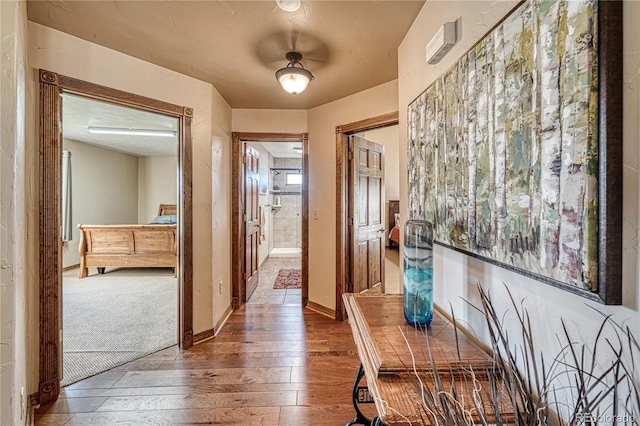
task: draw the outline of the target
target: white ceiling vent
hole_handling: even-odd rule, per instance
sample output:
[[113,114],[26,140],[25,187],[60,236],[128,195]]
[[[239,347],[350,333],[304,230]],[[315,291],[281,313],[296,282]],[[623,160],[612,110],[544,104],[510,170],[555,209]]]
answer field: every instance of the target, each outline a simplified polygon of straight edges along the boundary
[[456,22],[446,22],[442,26],[431,40],[426,47],[426,61],[430,64],[437,64],[446,54],[456,42]]

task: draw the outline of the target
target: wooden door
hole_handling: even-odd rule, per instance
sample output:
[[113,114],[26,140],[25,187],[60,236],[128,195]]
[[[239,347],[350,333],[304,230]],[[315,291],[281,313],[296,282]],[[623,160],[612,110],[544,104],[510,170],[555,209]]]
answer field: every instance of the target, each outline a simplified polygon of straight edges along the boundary
[[358,293],[375,289],[384,292],[385,227],[384,212],[384,147],[380,145],[357,136],[351,136],[349,142],[350,146],[351,170],[351,195],[350,200],[352,215],[350,221],[352,225],[351,254],[351,280],[350,291]]
[[259,206],[259,153],[253,148],[245,143],[244,164],[244,194],[243,213],[245,241],[244,247],[243,284],[244,290],[242,299],[244,304],[247,301],[257,286],[259,277],[259,243],[260,229]]

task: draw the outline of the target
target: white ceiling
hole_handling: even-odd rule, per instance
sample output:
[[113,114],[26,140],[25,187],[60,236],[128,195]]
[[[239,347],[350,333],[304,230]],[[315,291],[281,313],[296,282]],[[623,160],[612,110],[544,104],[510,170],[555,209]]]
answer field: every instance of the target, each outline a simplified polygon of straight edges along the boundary
[[177,156],[178,142],[177,137],[166,137],[95,134],[91,133],[87,130],[88,126],[116,128],[167,130],[178,132],[178,123],[176,118],[148,112],[77,96],[65,94],[62,101],[63,109],[63,137],[140,157],[163,156]]
[[[273,0],[253,1],[231,0],[209,1],[160,0],[140,1],[87,1],[27,0],[28,19],[198,79],[212,83],[233,108],[286,109],[309,109],[397,78],[397,48],[425,0],[355,1],[303,0],[301,8],[295,12],[281,11]],[[275,72],[286,65],[285,53],[297,49],[303,56],[302,64],[316,76],[306,91],[298,95],[290,95],[283,91],[275,77]]]
[[[108,149],[140,157],[169,156],[176,156],[178,139],[165,137],[95,134],[87,130],[89,126],[96,127],[138,129],[167,130],[177,132],[178,126],[177,119],[159,114],[139,110],[70,94],[63,94],[63,137]],[[294,150],[294,147],[302,147],[302,142],[251,142],[252,145],[260,145],[265,149],[275,158],[301,158],[302,152]]]

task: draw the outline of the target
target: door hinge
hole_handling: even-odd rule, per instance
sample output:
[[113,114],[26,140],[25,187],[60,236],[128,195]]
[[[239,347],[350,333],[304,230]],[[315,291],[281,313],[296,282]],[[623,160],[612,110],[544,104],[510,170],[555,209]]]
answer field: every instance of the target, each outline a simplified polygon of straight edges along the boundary
[[248,156],[244,155],[242,157],[242,162],[243,164],[247,164],[247,157]]
[[247,220],[247,216],[245,213],[243,216],[243,220],[242,218],[243,222],[245,222],[246,224]]
[[349,219],[349,225],[352,226],[354,225],[354,219],[355,218],[351,217]]
[[351,150],[349,150],[348,155],[348,160],[351,161],[353,160],[353,151]]

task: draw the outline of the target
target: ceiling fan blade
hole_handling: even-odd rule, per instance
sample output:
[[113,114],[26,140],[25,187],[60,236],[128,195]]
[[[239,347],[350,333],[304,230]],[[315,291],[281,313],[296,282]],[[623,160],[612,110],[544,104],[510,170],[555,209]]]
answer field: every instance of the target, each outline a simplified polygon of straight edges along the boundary
[[286,53],[294,51],[302,54],[302,64],[306,61],[311,61],[317,64],[323,64],[329,61],[330,55],[329,50],[325,43],[320,40],[316,37],[297,28],[287,31],[282,31],[270,34],[259,41],[256,47],[256,55],[260,61],[266,66],[271,67],[275,64],[280,64],[282,68],[287,64]]
[[286,61],[285,54],[293,49],[290,43],[290,39],[288,34],[284,32],[277,32],[279,33],[274,33],[262,39],[256,46],[256,55],[263,64],[270,66],[278,62],[282,62],[282,66],[286,65]]

